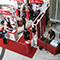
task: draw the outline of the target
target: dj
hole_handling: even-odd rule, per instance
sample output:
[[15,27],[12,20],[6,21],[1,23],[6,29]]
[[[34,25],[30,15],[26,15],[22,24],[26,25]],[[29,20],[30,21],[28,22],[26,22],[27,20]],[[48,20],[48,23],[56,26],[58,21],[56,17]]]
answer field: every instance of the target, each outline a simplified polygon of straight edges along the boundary
[[25,41],[26,40],[30,39],[31,35],[29,31],[27,31],[26,27],[25,30],[23,34],[24,36]]
[[49,41],[51,42],[55,37],[55,33],[51,28],[48,32],[48,34],[46,38],[47,40],[50,34],[50,38]]

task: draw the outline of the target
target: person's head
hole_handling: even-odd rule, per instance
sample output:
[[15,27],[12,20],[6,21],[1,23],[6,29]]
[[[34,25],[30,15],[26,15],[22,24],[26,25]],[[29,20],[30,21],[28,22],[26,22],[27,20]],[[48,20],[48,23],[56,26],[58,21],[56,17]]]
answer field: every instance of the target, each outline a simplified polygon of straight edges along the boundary
[[50,29],[50,33],[51,32],[54,30]]
[[27,29],[25,27],[25,32],[27,32]]
[[1,21],[1,24],[4,25],[4,21]]
[[2,31],[5,30],[3,26],[2,28]]
[[21,17],[24,19],[24,16]]
[[32,15],[35,16],[35,14]]
[[6,23],[10,25],[10,22],[8,22]]

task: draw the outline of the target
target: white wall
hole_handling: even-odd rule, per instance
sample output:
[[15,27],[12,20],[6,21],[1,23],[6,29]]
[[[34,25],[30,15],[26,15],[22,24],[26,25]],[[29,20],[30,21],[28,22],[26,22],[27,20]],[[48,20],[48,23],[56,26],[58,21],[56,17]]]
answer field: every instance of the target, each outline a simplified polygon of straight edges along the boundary
[[7,5],[7,4],[10,5],[14,3],[14,1],[13,0],[9,1],[11,0],[1,0],[0,3],[0,4]]
[[50,1],[48,0],[42,0],[45,1]]
[[59,1],[60,3],[60,0]]

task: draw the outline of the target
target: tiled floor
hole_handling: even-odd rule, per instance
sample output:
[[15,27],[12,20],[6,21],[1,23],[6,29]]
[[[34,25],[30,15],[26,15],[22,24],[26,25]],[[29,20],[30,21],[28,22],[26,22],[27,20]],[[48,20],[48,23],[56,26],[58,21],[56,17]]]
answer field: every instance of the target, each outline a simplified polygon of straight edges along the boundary
[[[56,56],[53,55],[49,52],[44,49],[43,50],[39,50],[38,46],[37,48],[38,48],[33,58],[32,59],[27,57],[14,52],[3,48],[1,46],[0,48],[0,60],[60,60],[60,54],[54,55]],[[57,25],[55,29],[54,26],[50,28],[46,28],[46,30],[44,34],[46,37],[47,32],[49,29],[53,29],[56,33],[56,38],[54,38],[60,42],[60,39],[58,37],[60,36],[58,35],[60,31],[59,29],[59,25]],[[21,33],[19,36],[22,35]]]

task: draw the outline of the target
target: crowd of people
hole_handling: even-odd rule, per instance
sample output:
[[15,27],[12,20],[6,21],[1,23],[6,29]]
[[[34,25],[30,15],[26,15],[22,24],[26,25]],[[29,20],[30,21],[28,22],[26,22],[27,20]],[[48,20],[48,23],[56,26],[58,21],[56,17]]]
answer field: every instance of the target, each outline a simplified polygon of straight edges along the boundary
[[[25,20],[26,16],[26,4],[24,3],[18,3],[17,1],[17,5],[19,18],[21,17],[23,21],[24,29],[25,30],[23,34],[24,36],[25,41],[26,40],[30,39],[30,36],[32,39],[32,37],[29,31],[28,32],[25,26],[26,26],[26,18]],[[13,28],[11,24],[11,19],[13,20],[13,15],[15,15],[14,9],[15,10],[13,7],[10,12],[12,16],[11,18],[9,17],[5,15],[3,15],[3,20],[1,21],[1,25],[5,25],[9,28]],[[40,9],[37,8],[37,6],[35,12],[32,8],[32,4],[29,3],[28,5],[29,15],[30,18],[28,19],[34,21],[39,14],[40,13]],[[5,33],[6,34],[7,33],[6,29],[5,31],[3,27],[2,30],[3,31],[1,31],[3,36],[5,36],[1,38],[3,38],[3,42],[4,44],[8,44],[6,41]],[[35,28],[36,27],[32,28],[32,32],[35,33],[36,32]],[[8,9],[14,6],[12,4],[11,6],[6,9]]]
[[[29,18],[30,16],[29,21],[31,19],[33,22],[37,16],[38,16],[40,12],[40,8],[38,4],[37,6],[36,4],[35,11],[31,8],[34,8],[31,6],[33,5],[29,3],[28,6],[29,14]],[[19,17],[25,16],[23,17],[26,18],[26,4],[24,3],[20,4],[22,3],[17,3],[18,13]]]

